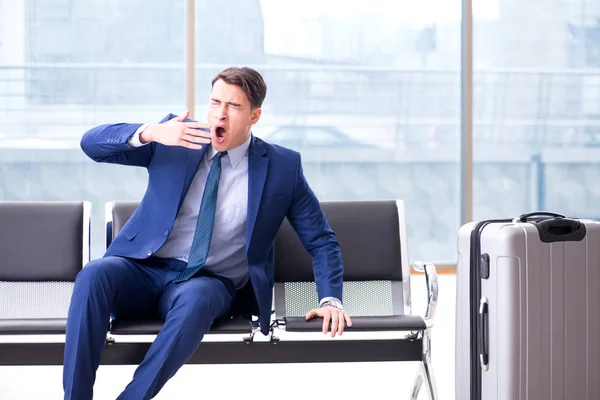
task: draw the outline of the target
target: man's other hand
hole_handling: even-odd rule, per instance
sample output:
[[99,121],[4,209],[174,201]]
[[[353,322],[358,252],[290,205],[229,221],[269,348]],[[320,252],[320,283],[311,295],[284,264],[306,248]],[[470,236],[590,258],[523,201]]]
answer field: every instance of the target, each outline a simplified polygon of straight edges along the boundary
[[[182,122],[189,117],[189,109],[181,115],[161,124],[150,124],[140,135],[140,143],[155,142],[170,146],[180,146],[192,149],[201,149],[203,144],[208,144],[211,142],[210,125],[198,122]],[[201,128],[209,130],[208,132],[201,130]]]
[[336,333],[341,336],[344,330],[345,325],[351,328],[352,322],[347,312],[332,306],[325,306],[309,311],[306,315],[306,320],[309,320],[315,317],[319,317],[323,318],[322,333],[327,334],[330,322],[331,320],[331,338],[335,337]]

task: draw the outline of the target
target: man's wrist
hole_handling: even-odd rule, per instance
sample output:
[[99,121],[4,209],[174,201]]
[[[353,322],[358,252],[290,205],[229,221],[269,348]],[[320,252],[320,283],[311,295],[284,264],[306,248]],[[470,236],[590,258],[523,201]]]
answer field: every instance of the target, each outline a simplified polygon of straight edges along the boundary
[[133,147],[141,147],[148,143],[147,141],[143,142],[142,143],[141,134],[148,128],[149,124],[143,124],[145,125],[141,125],[128,139],[127,142],[128,146]]
[[341,310],[344,310],[342,302],[338,299],[334,297],[325,297],[327,298],[323,298],[320,302],[320,307],[331,306]]
[[142,144],[146,144],[153,141],[152,136],[153,128],[154,124],[145,124],[140,132],[139,139]]

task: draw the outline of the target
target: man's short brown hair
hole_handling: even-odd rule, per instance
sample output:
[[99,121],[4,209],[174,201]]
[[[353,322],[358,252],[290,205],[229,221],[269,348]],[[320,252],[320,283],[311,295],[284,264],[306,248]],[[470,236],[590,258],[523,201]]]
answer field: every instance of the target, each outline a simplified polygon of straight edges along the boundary
[[254,69],[247,67],[232,67],[224,70],[215,77],[212,82],[212,87],[220,79],[224,81],[225,83],[238,86],[243,90],[249,100],[252,109],[260,108],[266,96],[266,85],[261,75]]

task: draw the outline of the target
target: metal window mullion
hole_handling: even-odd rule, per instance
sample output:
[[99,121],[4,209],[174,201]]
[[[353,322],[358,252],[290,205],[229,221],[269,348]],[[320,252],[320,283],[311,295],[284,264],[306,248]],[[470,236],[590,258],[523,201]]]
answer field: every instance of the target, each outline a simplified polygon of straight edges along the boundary
[[460,205],[461,209],[460,218],[460,223],[465,224],[473,220],[473,46],[472,23],[472,0],[462,0],[462,22],[461,45],[461,144],[460,149],[461,153],[460,162],[460,192],[461,198]]
[[187,0],[186,15],[186,93],[186,106],[189,110],[190,114],[189,118],[194,118],[195,96],[195,0]]

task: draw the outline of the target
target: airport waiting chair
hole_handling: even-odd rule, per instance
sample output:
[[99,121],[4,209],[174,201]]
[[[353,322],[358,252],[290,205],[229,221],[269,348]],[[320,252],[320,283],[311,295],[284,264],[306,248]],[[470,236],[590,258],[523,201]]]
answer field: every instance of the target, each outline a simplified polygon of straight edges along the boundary
[[64,334],[67,313],[74,281],[77,274],[90,259],[90,232],[91,204],[87,202],[38,202],[2,201],[0,208],[0,334]]
[[[274,242],[275,277],[273,318],[268,337],[259,333],[251,311],[253,298],[251,291],[238,293],[231,315],[216,322],[196,353],[188,360],[189,364],[302,363],[399,361],[419,361],[421,368],[411,392],[411,398],[415,400],[424,381],[431,399],[438,399],[431,363],[431,332],[437,301],[437,272],[432,264],[417,264],[416,268],[425,273],[428,297],[425,316],[413,314],[411,306],[410,273],[407,253],[405,212],[403,201],[360,201],[356,202],[323,202],[322,206],[340,244],[345,268],[343,294],[344,305],[353,320],[353,326],[346,328],[343,339],[324,339],[321,333],[322,319],[304,320],[305,312],[318,306],[311,259],[286,219],[282,224]],[[48,203],[0,202],[0,255],[0,333],[14,338],[38,334],[63,334],[73,282],[77,274],[89,260],[90,203]],[[105,365],[139,365],[163,322],[159,318],[148,320],[112,320],[101,362]],[[50,342],[32,340],[0,342],[0,365],[63,365],[64,339]],[[107,246],[116,237],[137,207],[137,202],[106,203]]]
[[[420,361],[421,367],[410,396],[415,399],[424,381],[431,399],[437,399],[437,392],[431,364],[431,330],[437,302],[437,272],[432,264],[417,264],[416,268],[425,273],[428,293],[427,309],[424,316],[413,314],[411,306],[410,271],[407,252],[405,211],[403,201],[357,201],[353,202],[323,202],[322,207],[341,247],[345,269],[344,274],[343,302],[353,321],[353,326],[346,329],[344,334],[350,340],[324,340],[318,335],[322,326],[322,319],[304,320],[306,312],[319,305],[313,275],[311,258],[287,220],[282,223],[274,243],[275,278],[274,297],[274,314],[269,337],[264,339],[254,326],[250,314],[232,315],[216,322],[209,334],[222,333],[242,334],[242,337],[228,342],[210,341],[202,344],[188,363],[264,363],[408,361]],[[113,202],[106,204],[107,245],[115,238],[138,206],[138,202]],[[113,320],[108,343],[118,344],[118,335],[157,334],[162,324],[161,320],[143,321],[129,321]],[[140,362],[149,345],[122,342],[122,346],[127,350],[119,361]],[[368,337],[368,333],[378,334],[384,332],[400,334],[384,340]],[[249,301],[252,293],[243,293],[241,303]],[[361,332],[360,338],[352,338],[353,332]],[[287,334],[298,339],[286,339]]]

